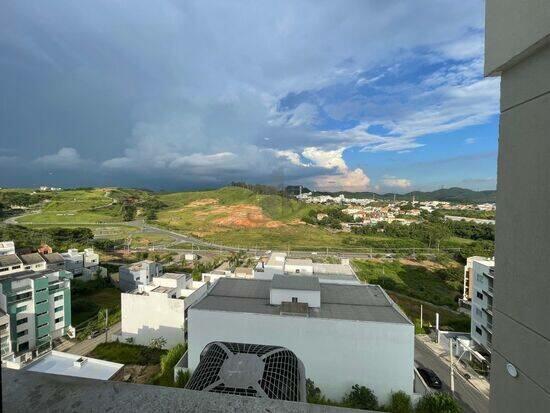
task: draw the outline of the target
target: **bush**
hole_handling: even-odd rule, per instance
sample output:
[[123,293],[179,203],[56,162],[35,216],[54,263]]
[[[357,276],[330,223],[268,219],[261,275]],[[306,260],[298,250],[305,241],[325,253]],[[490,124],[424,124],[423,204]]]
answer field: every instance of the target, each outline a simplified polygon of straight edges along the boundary
[[416,413],[460,413],[462,410],[458,405],[455,399],[450,395],[446,393],[435,392],[424,395],[418,402],[416,409]]
[[154,384],[173,387],[178,385],[177,381],[174,383],[174,367],[186,351],[186,346],[182,344],[178,344],[167,352],[165,355],[161,356],[160,360],[160,364],[161,368],[159,373],[151,379],[151,384]]
[[390,412],[395,413],[413,413],[414,411],[411,399],[409,395],[402,391],[398,391],[400,392],[392,393],[391,397],[390,402],[386,409]]
[[186,371],[180,370],[177,375],[176,377],[175,386],[180,388],[184,388],[189,380],[190,376],[189,371]]
[[343,404],[346,407],[368,410],[374,410],[378,409],[378,403],[377,399],[372,390],[364,386],[360,386],[357,384],[352,387],[351,392],[344,397]]

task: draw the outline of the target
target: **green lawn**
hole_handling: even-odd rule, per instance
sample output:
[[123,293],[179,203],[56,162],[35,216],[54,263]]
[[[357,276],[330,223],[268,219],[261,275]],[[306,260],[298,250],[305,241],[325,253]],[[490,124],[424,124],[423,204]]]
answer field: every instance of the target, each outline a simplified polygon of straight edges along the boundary
[[395,260],[382,262],[370,260],[355,260],[354,264],[357,274],[360,279],[370,283],[382,285],[387,290],[394,291],[438,305],[444,305],[454,308],[457,304],[457,299],[460,294],[462,283],[462,279],[460,269],[450,268],[431,270],[419,265],[407,265]]
[[101,289],[96,289],[89,292],[75,293],[73,289],[72,300],[72,324],[76,326],[89,319],[97,315],[98,311],[103,308],[111,309],[111,312],[120,308],[120,291],[113,287],[106,287]]
[[155,365],[160,364],[161,357],[168,352],[165,350],[153,349],[149,347],[145,346],[116,342],[109,342],[107,343],[101,343],[89,354],[91,357],[122,364],[151,365]]

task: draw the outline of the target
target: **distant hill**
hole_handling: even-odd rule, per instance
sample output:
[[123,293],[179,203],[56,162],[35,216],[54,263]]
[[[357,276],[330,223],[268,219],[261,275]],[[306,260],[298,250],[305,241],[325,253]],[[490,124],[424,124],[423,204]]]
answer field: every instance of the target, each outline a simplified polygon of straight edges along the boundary
[[[313,191],[318,195],[328,195],[337,196],[341,194],[350,198],[371,198],[386,199],[390,200],[394,198],[398,200],[411,200],[413,196],[419,201],[439,201],[456,202],[479,203],[496,202],[496,190],[492,190],[476,191],[464,188],[452,187],[453,188],[440,189],[433,191],[415,191],[403,194],[398,194],[390,193],[380,194],[372,192],[349,192],[345,191],[333,192]],[[299,186],[287,187],[287,193],[298,194],[295,190]],[[305,187],[302,192],[309,192]]]

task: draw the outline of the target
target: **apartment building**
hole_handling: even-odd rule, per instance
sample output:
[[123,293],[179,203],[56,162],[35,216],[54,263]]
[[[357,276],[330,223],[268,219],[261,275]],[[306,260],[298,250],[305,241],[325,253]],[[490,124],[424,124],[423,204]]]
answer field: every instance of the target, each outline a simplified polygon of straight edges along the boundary
[[412,396],[414,388],[414,326],[381,288],[374,285],[351,285],[321,282],[317,276],[289,275],[276,274],[272,280],[229,278],[220,278],[207,294],[188,310],[188,368],[194,372],[201,360],[201,353],[208,344],[217,341],[285,347],[292,352],[303,362],[308,378],[312,379],[327,397],[338,400],[356,384],[364,385],[372,389],[382,403],[387,402],[392,392],[403,391]]
[[10,347],[6,346],[3,339],[2,345],[6,350],[2,358],[16,364],[25,362],[50,349],[53,340],[64,335],[74,336],[75,331],[71,324],[71,305],[70,282],[72,276],[71,272],[46,270],[38,271],[24,270],[19,272],[0,276],[0,310],[10,318],[8,324]]
[[166,340],[168,349],[179,343],[183,343],[187,337],[186,319],[188,307],[204,296],[207,290],[207,283],[194,281],[189,274],[166,273],[166,274],[152,278],[151,282],[145,285],[139,283],[135,290],[121,294],[121,304],[122,314],[121,318],[123,339],[131,338],[137,344],[148,345],[152,339],[162,337]]
[[493,320],[494,264],[494,260],[478,257],[472,257],[469,261],[471,267],[468,271],[471,288],[468,290],[471,296],[471,339],[479,346],[481,351],[485,353],[490,353],[492,348]]
[[65,253],[61,254],[65,262],[65,269],[73,274],[75,278],[80,278],[84,280],[90,280],[95,272],[99,269],[99,255],[94,252],[93,248],[88,248],[81,252],[76,249],[70,249]]
[[550,217],[548,213],[550,198],[550,177],[548,163],[550,151],[550,75],[550,2],[546,0],[519,1],[515,0],[486,0],[485,72],[486,76],[501,76],[501,91],[497,193],[496,270],[498,276],[495,283],[494,330],[491,357],[491,413],[522,412],[547,412],[550,405],[550,323],[547,318],[550,313],[550,278],[547,273],[550,266]]
[[140,285],[147,285],[152,282],[153,277],[160,277],[163,273],[163,268],[161,264],[150,260],[145,260],[132,264],[119,267],[119,287],[122,291],[126,292],[135,290]]
[[0,256],[9,255],[15,254],[15,246],[13,241],[3,241],[5,242],[0,242]]

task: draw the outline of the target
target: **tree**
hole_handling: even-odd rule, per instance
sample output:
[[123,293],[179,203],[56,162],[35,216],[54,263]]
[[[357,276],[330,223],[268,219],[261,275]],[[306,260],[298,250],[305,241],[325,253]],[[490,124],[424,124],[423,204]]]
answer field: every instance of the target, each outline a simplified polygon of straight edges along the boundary
[[447,393],[437,392],[429,393],[423,396],[418,402],[416,408],[416,413],[460,413],[461,410],[456,401],[452,396]]
[[167,342],[165,338],[161,336],[161,337],[154,338],[150,340],[149,347],[152,349],[163,349],[166,345]]
[[413,413],[413,407],[411,397],[403,391],[398,391],[400,392],[392,393],[390,401],[386,409],[393,413]]
[[375,395],[372,390],[364,386],[360,386],[357,384],[355,384],[350,392],[344,398],[343,402],[344,406],[354,408],[366,410],[378,410],[378,401]]

